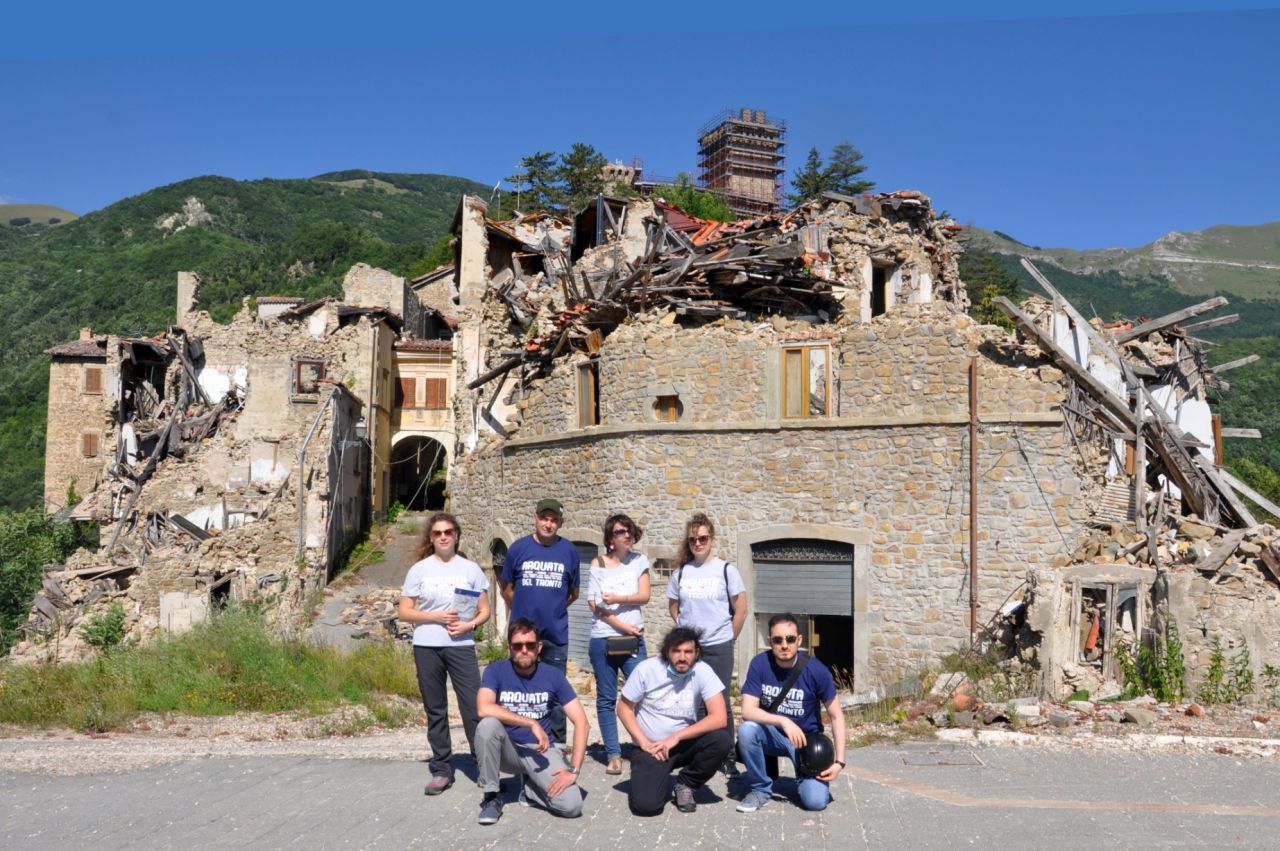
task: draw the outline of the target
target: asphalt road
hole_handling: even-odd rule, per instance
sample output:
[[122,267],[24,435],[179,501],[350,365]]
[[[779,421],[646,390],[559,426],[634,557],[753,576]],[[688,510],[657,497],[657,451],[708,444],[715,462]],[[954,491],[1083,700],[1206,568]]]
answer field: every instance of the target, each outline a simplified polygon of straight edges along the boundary
[[[94,750],[106,743],[0,739],[0,847],[9,849],[190,847],[313,848],[637,848],[666,847],[800,849],[1009,847],[1026,848],[1273,848],[1280,845],[1280,762],[1273,758],[1072,748],[1067,750],[934,743],[884,744],[851,751],[849,771],[834,784],[835,802],[823,813],[805,813],[780,796],[756,814],[738,814],[733,807],[745,788],[717,778],[704,790],[697,813],[683,815],[670,806],[656,819],[638,819],[627,812],[625,779],[605,776],[602,765],[589,760],[582,782],[588,794],[583,818],[567,821],[515,803],[516,785],[506,784],[507,810],[497,826],[477,825],[479,791],[461,770],[454,787],[438,798],[423,797],[424,756],[350,738],[336,747],[330,740],[216,747],[199,756],[174,751],[158,759],[144,740],[113,744],[106,758]],[[791,791],[784,779],[774,792]],[[459,765],[474,777],[472,762]]]

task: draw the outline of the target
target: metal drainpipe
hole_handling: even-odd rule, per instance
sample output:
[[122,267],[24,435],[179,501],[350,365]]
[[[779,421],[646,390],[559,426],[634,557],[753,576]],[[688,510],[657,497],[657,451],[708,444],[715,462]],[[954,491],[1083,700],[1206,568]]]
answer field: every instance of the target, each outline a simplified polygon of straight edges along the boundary
[[976,626],[978,607],[977,581],[978,577],[977,556],[978,515],[977,452],[978,411],[977,376],[977,356],[971,358],[969,370],[969,475],[970,483],[969,516],[969,554],[970,640],[971,646],[976,640]]
[[297,501],[298,523],[297,556],[302,557],[305,552],[305,453],[311,440],[316,432],[326,410],[339,390],[336,385],[329,395],[324,400],[299,450],[296,468],[298,473],[298,497]]

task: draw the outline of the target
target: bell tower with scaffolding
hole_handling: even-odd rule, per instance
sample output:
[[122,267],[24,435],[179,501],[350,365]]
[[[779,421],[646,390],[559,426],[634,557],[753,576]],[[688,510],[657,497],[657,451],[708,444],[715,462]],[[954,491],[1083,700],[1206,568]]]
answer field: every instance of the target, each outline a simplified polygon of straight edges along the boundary
[[699,149],[699,186],[723,196],[734,214],[744,218],[760,216],[780,209],[785,156],[784,152],[786,128],[785,121],[769,120],[764,110],[743,108],[736,111],[728,110],[714,117],[698,131]]

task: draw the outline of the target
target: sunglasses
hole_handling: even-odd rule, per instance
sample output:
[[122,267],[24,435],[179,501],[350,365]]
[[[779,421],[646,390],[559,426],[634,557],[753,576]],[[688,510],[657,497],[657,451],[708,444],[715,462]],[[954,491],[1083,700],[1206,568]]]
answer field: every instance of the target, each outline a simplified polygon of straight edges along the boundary
[[528,641],[524,642],[510,642],[509,647],[514,651],[527,651],[536,650],[538,642],[536,641]]
[[452,537],[456,536],[456,530],[451,528],[447,529],[431,530],[430,534],[432,538]]
[[783,644],[792,645],[796,644],[799,639],[798,635],[788,635],[784,636],[773,636],[769,639],[773,645],[781,645]]
[[689,536],[687,540],[690,545],[705,545],[711,540],[711,536],[707,535],[700,535],[698,536]]
[[626,528],[619,528],[612,531],[613,537],[617,537],[630,536],[630,530]]

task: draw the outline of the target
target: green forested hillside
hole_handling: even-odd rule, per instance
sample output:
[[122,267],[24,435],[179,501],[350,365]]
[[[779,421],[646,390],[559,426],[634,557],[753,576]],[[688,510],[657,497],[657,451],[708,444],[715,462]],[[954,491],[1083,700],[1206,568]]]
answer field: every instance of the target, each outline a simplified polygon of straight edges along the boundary
[[483,193],[487,188],[466,179],[439,175],[343,171],[300,180],[239,181],[211,176],[194,178],[140,194],[51,229],[0,228],[0,405],[0,508],[16,509],[38,504],[41,499],[48,360],[41,350],[74,338],[80,326],[89,325],[97,332],[152,334],[173,320],[177,271],[193,270],[201,274],[200,305],[224,321],[234,314],[245,294],[275,294],[311,297],[340,292],[341,277],[352,263],[362,261],[411,276],[431,268],[443,258],[440,246],[462,192]]

